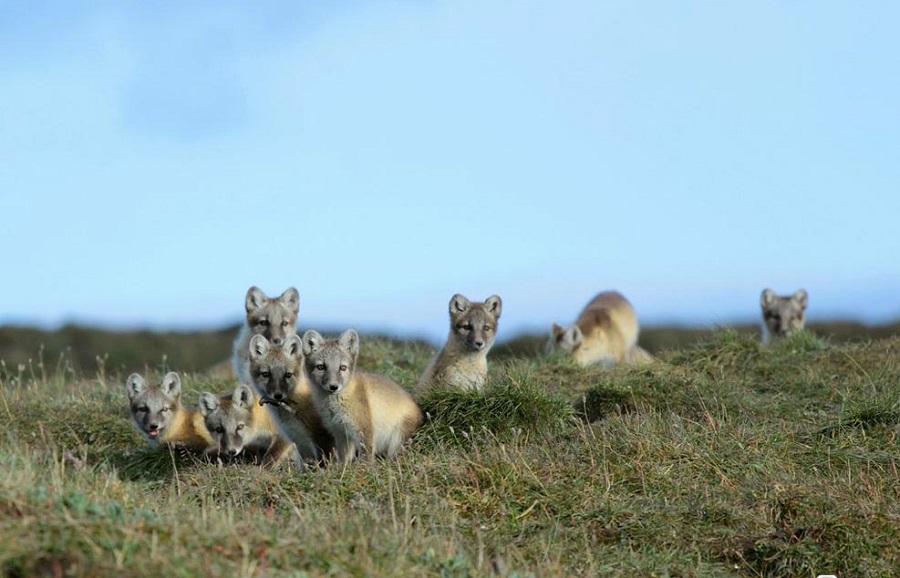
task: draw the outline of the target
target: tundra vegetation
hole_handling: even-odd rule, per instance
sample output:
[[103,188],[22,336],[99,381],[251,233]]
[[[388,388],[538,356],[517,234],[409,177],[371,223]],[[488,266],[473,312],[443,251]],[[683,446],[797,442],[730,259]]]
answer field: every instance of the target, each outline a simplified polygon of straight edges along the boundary
[[[0,410],[5,427],[0,442],[0,572],[4,576],[201,576],[295,577],[310,576],[676,576],[793,577],[826,574],[857,577],[896,576],[900,571],[900,444],[900,336],[840,343],[806,330],[763,349],[757,333],[717,329],[681,347],[653,351],[659,363],[608,370],[578,367],[561,356],[533,355],[528,341],[497,348],[483,392],[431,388],[419,401],[431,417],[397,459],[299,471],[287,465],[271,470],[248,463],[223,463],[150,448],[131,423],[123,383],[130,370],[159,377],[169,370],[182,372],[184,403],[194,405],[202,391],[230,391],[233,381],[173,365],[171,354],[113,371],[102,349],[95,352],[95,363],[74,363],[65,350],[50,360],[37,349],[32,360],[0,364]],[[425,343],[363,336],[359,368],[384,374],[411,389],[435,351]]]

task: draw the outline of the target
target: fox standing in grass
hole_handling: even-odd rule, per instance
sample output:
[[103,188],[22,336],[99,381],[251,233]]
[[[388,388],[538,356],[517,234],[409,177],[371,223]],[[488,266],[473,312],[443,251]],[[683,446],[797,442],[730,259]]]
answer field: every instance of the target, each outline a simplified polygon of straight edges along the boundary
[[780,338],[789,336],[804,328],[806,319],[805,314],[808,303],[808,293],[803,289],[799,289],[791,296],[779,296],[771,289],[766,288],[762,293],[760,299],[762,314],[762,341],[764,345],[768,345],[773,337]]
[[621,293],[614,291],[605,291],[595,296],[581,312],[575,324],[565,328],[554,323],[552,328],[549,349],[558,349],[570,356],[581,366],[598,365],[609,367],[617,364],[640,363],[653,360],[650,354],[637,345],[639,326],[636,312],[628,301]]
[[295,334],[299,310],[299,292],[292,286],[276,299],[269,298],[257,286],[251,286],[247,292],[245,299],[246,318],[245,323],[234,343],[232,361],[235,376],[242,383],[251,384],[249,353],[249,343],[253,335],[262,335],[274,345],[280,346],[289,335]]
[[446,344],[428,365],[417,385],[419,391],[434,383],[442,383],[460,388],[479,390],[483,388],[487,373],[487,354],[495,342],[498,323],[502,310],[502,299],[495,294],[482,303],[471,302],[461,294],[455,294],[449,302],[450,331]]
[[259,404],[251,388],[245,384],[239,384],[232,393],[219,396],[208,392],[203,392],[199,399],[198,409],[213,440],[214,446],[210,453],[217,452],[221,455],[230,458],[244,456],[262,465],[273,466],[288,458],[292,458],[296,464],[299,457],[295,445],[285,438],[275,418],[269,410]]
[[315,402],[326,428],[334,436],[337,458],[347,464],[364,452],[371,460],[377,456],[390,458],[396,455],[410,437],[423,423],[424,417],[421,410],[408,392],[386,376],[356,371],[359,348],[359,335],[351,329],[346,331],[337,339],[326,340],[315,330],[306,331],[302,340],[305,372],[311,384]]
[[300,338],[295,334],[289,334],[281,345],[273,345],[262,335],[255,335],[250,339],[248,350],[252,383],[260,397],[259,404],[267,404],[285,434],[296,446],[304,459],[316,461],[331,454],[335,443],[315,408],[310,384],[304,374]]
[[160,385],[149,385],[140,374],[134,373],[126,379],[126,389],[129,399],[132,418],[137,427],[152,443],[167,446],[182,447],[191,451],[201,453],[213,446],[213,441],[204,423],[203,416],[197,412],[184,408],[180,403],[181,389],[181,379],[177,373],[169,372],[164,377]]

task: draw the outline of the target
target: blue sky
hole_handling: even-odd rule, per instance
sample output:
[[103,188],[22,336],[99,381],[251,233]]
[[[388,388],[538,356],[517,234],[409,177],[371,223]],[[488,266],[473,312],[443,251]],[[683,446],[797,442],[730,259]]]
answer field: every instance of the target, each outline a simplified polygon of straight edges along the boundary
[[497,292],[505,302],[500,337],[571,322],[591,295],[616,287],[630,297],[645,325],[674,322],[704,326],[757,319],[760,290],[810,291],[810,317],[889,321],[900,317],[900,193],[900,40],[897,2],[781,2],[353,1],[222,3],[79,2],[28,4],[0,0],[0,243],[4,251],[4,282],[0,284],[0,323],[87,323],[113,327],[204,328],[240,321],[245,290],[254,283],[273,295],[292,285],[301,292],[301,327],[355,328],[442,339],[447,330],[447,302],[456,291],[478,300]]

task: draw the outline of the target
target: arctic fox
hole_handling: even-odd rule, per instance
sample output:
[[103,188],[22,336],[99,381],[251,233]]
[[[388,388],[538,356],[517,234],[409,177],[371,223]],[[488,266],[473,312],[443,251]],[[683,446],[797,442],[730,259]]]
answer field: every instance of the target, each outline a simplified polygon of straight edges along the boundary
[[251,286],[247,292],[245,299],[246,316],[245,323],[234,343],[232,361],[235,376],[241,383],[252,384],[249,369],[249,344],[252,336],[261,334],[274,345],[280,346],[288,336],[296,333],[296,327],[299,310],[299,292],[292,286],[276,299],[269,298],[257,286]]
[[185,408],[181,405],[181,379],[177,373],[169,372],[164,377],[160,385],[149,385],[140,374],[133,373],[126,380],[126,391],[129,398],[131,415],[136,426],[152,443],[166,446],[181,447],[194,452],[203,453],[213,445],[213,440],[205,426],[203,418],[199,413]]
[[253,385],[260,396],[259,403],[268,405],[288,438],[296,444],[301,456],[307,460],[316,461],[330,454],[334,446],[333,439],[324,425],[314,404],[310,385],[304,374],[300,338],[295,334],[289,334],[281,345],[273,345],[262,335],[254,335],[249,342],[250,371]]
[[761,295],[760,302],[762,313],[762,341],[764,345],[768,345],[773,337],[779,338],[788,336],[804,328],[805,324],[805,313],[808,303],[808,294],[806,290],[800,289],[790,296],[777,296],[773,290],[766,288]]
[[391,458],[401,450],[404,444],[423,422],[423,413],[408,392],[386,376],[356,371],[356,364],[359,352],[359,335],[351,329],[346,331],[337,339],[326,340],[315,330],[306,331],[302,340],[305,372],[312,385],[314,400],[325,425],[334,438],[338,459],[347,464],[356,458],[358,454],[367,454],[368,458],[381,457]]
[[293,458],[294,462],[298,463],[299,456],[295,445],[286,439],[271,411],[259,404],[251,388],[245,384],[239,384],[232,393],[221,395],[203,392],[199,399],[199,412],[204,418],[206,427],[214,441],[215,449],[219,454],[231,458],[245,456],[257,463],[264,465],[276,465],[286,458]]
[[609,367],[618,364],[634,364],[652,361],[650,354],[637,345],[639,327],[636,312],[628,301],[621,293],[614,291],[605,291],[595,296],[581,312],[575,324],[565,328],[553,323],[549,345],[550,350],[556,348],[568,354],[581,366],[598,365]]
[[421,391],[433,383],[442,383],[464,389],[482,390],[487,374],[487,354],[495,342],[498,323],[502,310],[502,299],[496,295],[491,296],[482,303],[470,301],[461,294],[455,294],[449,302],[450,332],[445,345],[426,368],[417,385],[417,390]]

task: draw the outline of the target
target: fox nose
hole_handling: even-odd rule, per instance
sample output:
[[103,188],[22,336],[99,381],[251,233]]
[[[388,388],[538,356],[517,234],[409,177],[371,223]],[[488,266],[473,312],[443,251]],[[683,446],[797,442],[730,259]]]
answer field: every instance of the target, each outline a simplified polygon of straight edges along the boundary
[[475,340],[474,343],[475,348],[480,350],[484,345],[484,341],[480,340]]
[[335,384],[331,384],[327,387],[329,387],[330,391],[334,392],[338,391],[339,387],[339,385]]
[[283,345],[284,339],[280,337],[273,337],[271,340],[273,344],[274,345],[279,346]]
[[282,401],[283,397],[284,399],[284,394],[280,392],[278,392],[273,395],[273,396],[276,401]]
[[160,426],[156,423],[150,423],[147,427],[151,430],[157,430],[159,427]]
[[239,452],[240,451],[235,448],[230,448],[227,453],[231,456],[233,457],[237,455],[238,455]]

